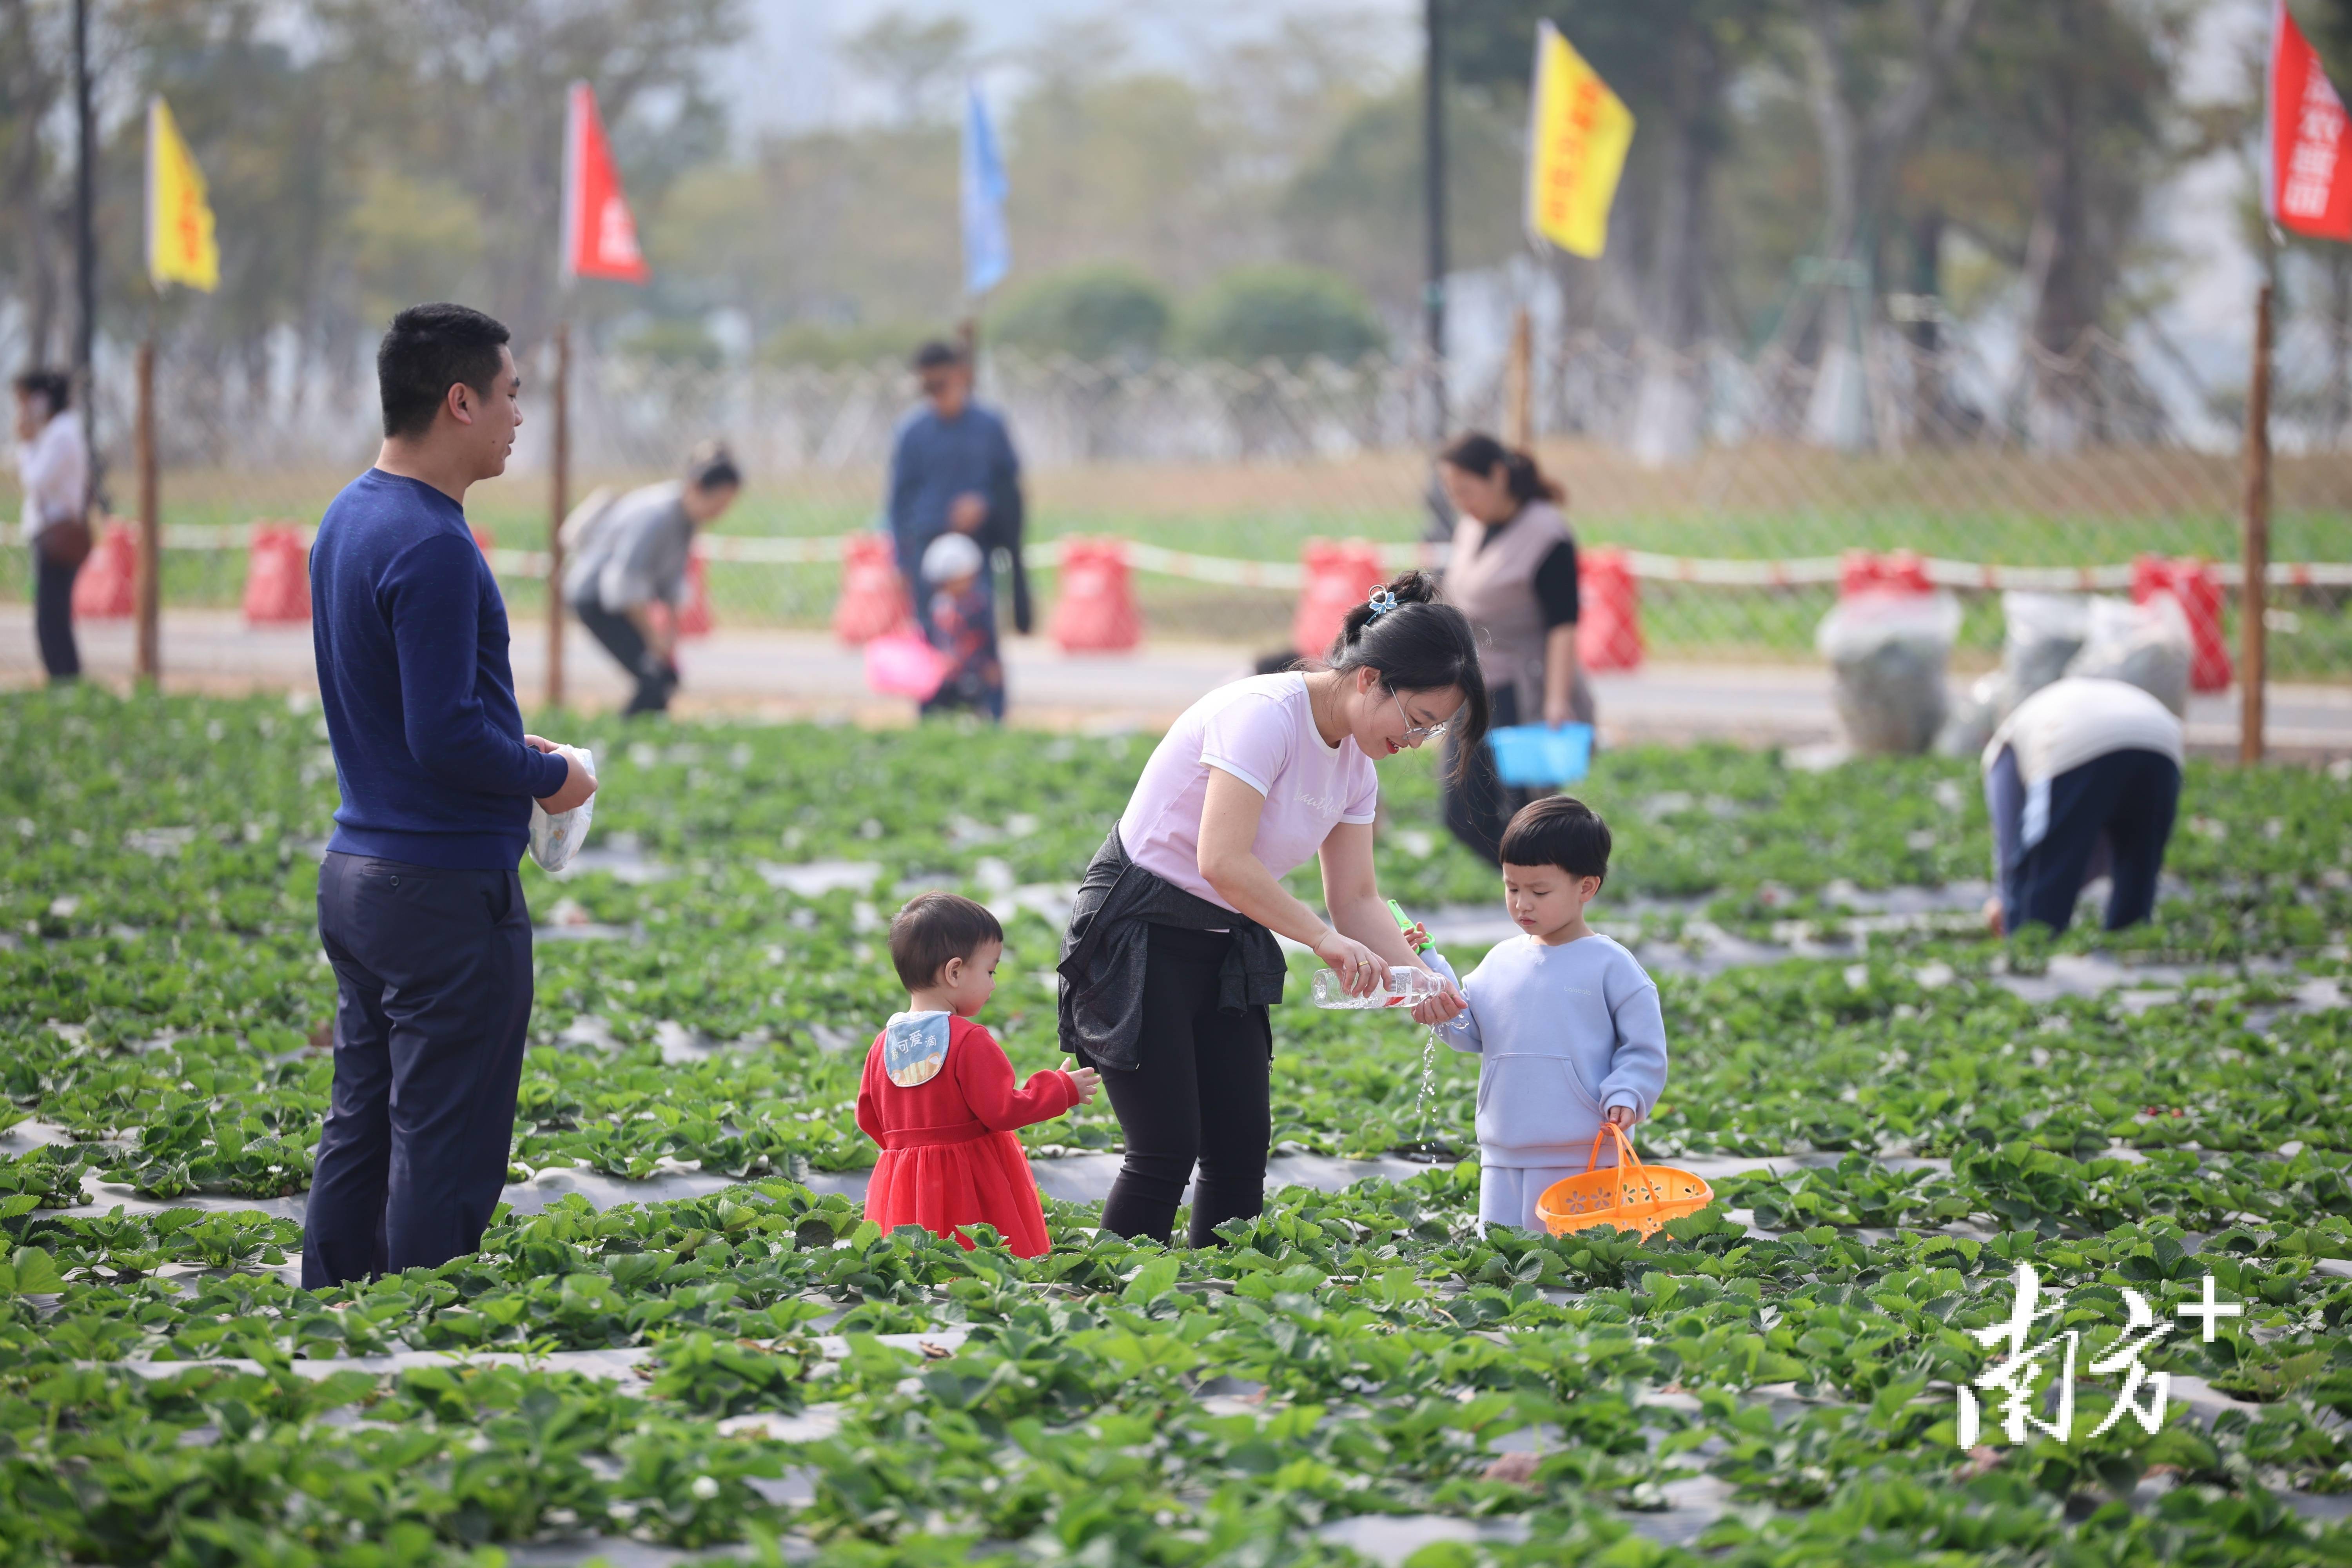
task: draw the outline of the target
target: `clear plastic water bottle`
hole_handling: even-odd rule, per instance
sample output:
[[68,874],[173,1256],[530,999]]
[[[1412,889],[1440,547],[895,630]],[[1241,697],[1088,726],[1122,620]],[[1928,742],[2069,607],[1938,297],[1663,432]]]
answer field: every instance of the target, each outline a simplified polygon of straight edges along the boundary
[[1311,980],[1313,1005],[1325,1009],[1373,1009],[1397,1007],[1410,1008],[1440,994],[1444,984],[1441,977],[1416,966],[1390,968],[1384,985],[1368,995],[1350,995],[1338,975],[1329,969],[1318,970]]

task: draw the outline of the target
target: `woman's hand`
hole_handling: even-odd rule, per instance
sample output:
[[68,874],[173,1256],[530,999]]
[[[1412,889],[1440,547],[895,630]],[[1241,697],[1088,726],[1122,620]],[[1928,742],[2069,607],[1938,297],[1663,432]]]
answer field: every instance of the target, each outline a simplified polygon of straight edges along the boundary
[[1437,975],[1442,986],[1440,994],[1415,1005],[1412,1013],[1415,1022],[1424,1026],[1438,1027],[1448,1024],[1467,1008],[1466,1000],[1454,984],[1441,973]]
[[1620,1104],[1610,1108],[1605,1113],[1605,1121],[1622,1129],[1629,1129],[1639,1121],[1639,1112],[1633,1107]]
[[1356,996],[1370,995],[1387,984],[1389,965],[1370,946],[1340,934],[1335,928],[1326,925],[1321,938],[1311,950],[1333,971],[1349,994]]
[[1542,719],[1547,727],[1558,729],[1574,721],[1572,700],[1572,689],[1548,689],[1543,706]]

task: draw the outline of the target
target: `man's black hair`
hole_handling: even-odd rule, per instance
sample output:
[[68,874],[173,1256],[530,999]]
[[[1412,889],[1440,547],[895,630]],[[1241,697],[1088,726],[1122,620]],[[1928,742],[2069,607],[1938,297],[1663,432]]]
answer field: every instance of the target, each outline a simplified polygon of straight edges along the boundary
[[964,363],[965,356],[958,347],[943,340],[932,340],[925,342],[918,349],[911,362],[912,368],[919,373],[958,365]]
[[1553,866],[1575,877],[1591,876],[1606,879],[1612,837],[1603,819],[1580,800],[1563,795],[1537,800],[1517,812],[1508,824],[1499,845],[1499,858],[1504,865],[1528,867]]
[[431,426],[450,386],[461,383],[488,397],[500,366],[499,348],[509,342],[509,331],[494,318],[454,302],[409,307],[396,314],[380,345],[377,363],[384,434],[389,437],[424,435]]
[[933,985],[948,963],[954,958],[971,959],[985,943],[1003,942],[1002,924],[985,906],[965,897],[942,891],[922,893],[905,905],[894,919],[888,933],[894,968],[909,993]]
[[71,400],[71,378],[66,372],[44,367],[34,367],[14,376],[12,385],[16,392],[43,399],[52,416],[68,409]]

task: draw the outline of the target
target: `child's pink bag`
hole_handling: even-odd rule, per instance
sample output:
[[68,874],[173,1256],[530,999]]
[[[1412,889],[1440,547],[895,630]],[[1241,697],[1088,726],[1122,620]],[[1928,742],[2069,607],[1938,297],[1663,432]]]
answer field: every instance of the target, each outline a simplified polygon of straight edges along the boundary
[[901,632],[878,636],[864,644],[865,675],[869,688],[879,694],[906,696],[919,702],[927,701],[935,694],[951,669],[951,661],[919,637]]

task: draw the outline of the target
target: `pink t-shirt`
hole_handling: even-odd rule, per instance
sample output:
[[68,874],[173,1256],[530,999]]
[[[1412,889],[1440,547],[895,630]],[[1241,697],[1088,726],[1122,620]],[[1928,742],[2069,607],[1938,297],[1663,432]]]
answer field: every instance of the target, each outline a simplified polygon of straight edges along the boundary
[[1349,736],[1335,747],[1325,744],[1315,725],[1304,675],[1284,673],[1245,679],[1218,689],[1189,708],[1162,739],[1147,763],[1118,826],[1122,843],[1132,860],[1198,897],[1230,910],[1200,873],[1197,858],[1201,819],[1211,767],[1231,773],[1266,796],[1253,850],[1278,879],[1314,857],[1335,825],[1373,823],[1379,796],[1375,767]]

